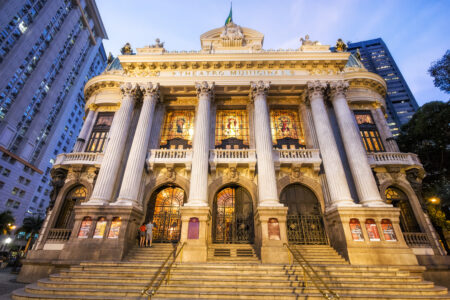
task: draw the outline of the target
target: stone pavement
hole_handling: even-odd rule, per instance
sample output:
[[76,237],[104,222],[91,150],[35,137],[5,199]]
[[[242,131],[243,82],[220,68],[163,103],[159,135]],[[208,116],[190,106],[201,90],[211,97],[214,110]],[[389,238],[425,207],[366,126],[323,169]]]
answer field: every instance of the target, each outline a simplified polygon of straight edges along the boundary
[[16,280],[17,274],[11,274],[11,267],[9,267],[4,269],[0,269],[0,300],[9,299],[11,299],[10,295],[13,290],[20,288],[25,286],[27,284],[16,282]]

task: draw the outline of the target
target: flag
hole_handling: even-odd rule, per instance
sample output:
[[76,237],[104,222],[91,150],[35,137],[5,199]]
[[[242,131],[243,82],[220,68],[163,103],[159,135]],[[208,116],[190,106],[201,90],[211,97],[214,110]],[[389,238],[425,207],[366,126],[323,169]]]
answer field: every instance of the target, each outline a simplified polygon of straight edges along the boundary
[[232,18],[232,6],[231,4],[229,16],[227,18],[225,22],[225,26],[233,21]]

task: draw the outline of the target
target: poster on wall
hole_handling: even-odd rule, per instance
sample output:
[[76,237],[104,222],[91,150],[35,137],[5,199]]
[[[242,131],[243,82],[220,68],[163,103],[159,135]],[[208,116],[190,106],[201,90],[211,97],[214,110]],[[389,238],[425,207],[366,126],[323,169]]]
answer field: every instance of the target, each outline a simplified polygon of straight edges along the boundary
[[358,219],[352,218],[350,221],[350,229],[353,241],[364,241],[364,238],[362,230],[361,225]]
[[365,224],[367,233],[370,241],[380,241],[380,237],[377,226],[374,220],[372,219],[367,219]]
[[269,240],[279,240],[281,239],[280,234],[279,222],[278,221],[276,218],[270,218],[268,222],[268,230]]
[[397,240],[393,226],[390,220],[388,219],[384,219],[381,221],[381,225],[385,241],[392,242],[390,241],[394,242],[397,241]]
[[78,238],[88,238],[89,233],[92,225],[92,219],[89,217],[84,217],[82,221],[78,235]]
[[97,222],[96,225],[94,233],[93,238],[103,238],[105,233],[106,227],[107,222],[105,217],[100,217]]
[[194,217],[192,218],[190,218],[188,228],[188,239],[199,239],[199,219]]
[[114,217],[111,223],[111,227],[108,236],[108,238],[112,238],[115,239],[119,237],[121,222],[121,218],[119,217]]

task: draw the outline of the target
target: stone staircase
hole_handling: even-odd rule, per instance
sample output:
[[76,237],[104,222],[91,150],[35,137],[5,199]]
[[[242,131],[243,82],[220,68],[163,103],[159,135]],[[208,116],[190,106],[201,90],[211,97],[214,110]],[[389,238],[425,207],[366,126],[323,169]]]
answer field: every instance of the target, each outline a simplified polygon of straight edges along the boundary
[[[320,293],[308,279],[304,277],[302,269],[299,265],[275,265],[261,264],[253,251],[251,256],[247,250],[249,261],[243,261],[237,254],[237,249],[248,249],[244,247],[228,247],[231,256],[217,256],[213,253],[227,252],[225,247],[216,247],[212,246],[207,263],[191,263],[175,264],[170,274],[169,284],[163,284],[152,299],[324,299]],[[140,297],[140,292],[151,280],[161,264],[173,248],[171,244],[154,244],[154,248],[137,248],[132,250],[125,261],[119,262],[86,262],[32,284],[14,292],[13,299],[146,299]],[[343,299],[450,299],[446,288],[438,287],[431,282],[423,281],[421,274],[425,269],[421,267],[365,266],[351,266],[329,246],[296,246],[308,260],[325,282]],[[233,250],[236,256],[232,256]]]
[[208,252],[208,261],[215,262],[233,262],[237,263],[244,262],[248,262],[259,263],[260,261],[254,250],[253,245],[247,244],[214,244],[209,247]]

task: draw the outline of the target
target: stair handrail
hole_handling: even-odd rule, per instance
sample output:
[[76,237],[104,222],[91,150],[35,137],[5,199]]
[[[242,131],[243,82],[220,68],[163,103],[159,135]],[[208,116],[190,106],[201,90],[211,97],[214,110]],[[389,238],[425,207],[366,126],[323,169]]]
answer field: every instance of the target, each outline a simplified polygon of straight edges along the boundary
[[[150,300],[152,296],[156,294],[157,291],[160,287],[166,276],[169,274],[172,267],[175,261],[181,252],[183,248],[186,244],[186,242],[184,242],[178,250],[178,247],[180,243],[177,244],[174,249],[168,256],[165,260],[163,264],[161,265],[149,284],[141,291],[141,296],[145,295],[144,294],[148,295],[148,299]],[[154,288],[153,285],[170,259],[172,255],[173,256],[174,256],[172,260],[168,266],[167,271],[162,277],[156,285]],[[167,279],[166,283],[166,285],[168,281]]]
[[[296,253],[291,249],[287,243],[284,244],[290,252],[293,257],[299,264],[303,270],[304,274],[306,274],[325,299],[340,299],[340,296],[335,292],[329,288],[329,287],[309,263],[300,252],[299,250],[295,249]],[[317,280],[325,287],[325,290],[318,286]],[[310,273],[310,271],[314,274],[312,276]],[[308,272],[308,267],[310,270]]]

